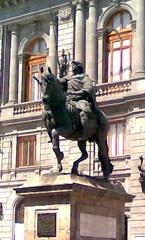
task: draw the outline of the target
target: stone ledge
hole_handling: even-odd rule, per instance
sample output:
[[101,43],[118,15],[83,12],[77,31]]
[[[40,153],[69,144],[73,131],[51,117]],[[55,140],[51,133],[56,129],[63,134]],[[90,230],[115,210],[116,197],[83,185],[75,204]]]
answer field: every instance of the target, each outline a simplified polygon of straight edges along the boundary
[[49,174],[41,176],[35,175],[35,174],[23,185],[19,187],[14,189],[16,193],[22,196],[27,195],[35,195],[36,193],[41,194],[45,193],[44,194],[48,193],[50,194],[57,193],[80,192],[88,192],[89,195],[96,194],[100,196],[108,196],[111,198],[123,198],[125,202],[128,201],[126,202],[132,201],[132,200],[134,196],[131,195],[126,192],[120,182],[118,183],[112,181],[106,180],[103,178],[87,176],[88,175],[80,176],[74,175],[67,173],[52,173],[54,174]]

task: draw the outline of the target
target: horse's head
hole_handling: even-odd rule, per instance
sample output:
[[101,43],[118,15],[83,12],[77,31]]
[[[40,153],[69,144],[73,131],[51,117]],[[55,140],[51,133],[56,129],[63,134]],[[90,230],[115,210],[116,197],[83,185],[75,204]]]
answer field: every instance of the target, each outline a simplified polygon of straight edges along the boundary
[[50,95],[53,90],[53,85],[55,76],[53,76],[53,74],[48,71],[49,72],[43,72],[41,75],[41,90],[43,94],[43,96]]
[[58,104],[63,101],[65,101],[65,95],[62,89],[62,87],[59,82],[57,78],[52,74],[50,69],[49,68],[47,72],[42,72],[41,77],[41,89],[43,96],[42,95],[43,102],[49,105],[53,105],[53,106]]

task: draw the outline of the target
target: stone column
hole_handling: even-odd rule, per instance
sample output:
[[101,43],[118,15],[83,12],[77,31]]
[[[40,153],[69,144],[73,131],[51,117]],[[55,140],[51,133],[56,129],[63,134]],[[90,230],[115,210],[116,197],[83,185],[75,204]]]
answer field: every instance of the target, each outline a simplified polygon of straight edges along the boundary
[[136,50],[136,58],[140,60],[138,61],[136,61],[136,74],[145,74],[145,1],[143,0],[138,0],[137,3],[137,15],[136,32],[136,47],[135,52]]
[[103,29],[99,29],[98,32],[98,84],[102,84],[103,82],[105,69],[104,68],[104,63],[103,65],[104,61],[104,54],[105,56],[103,49],[104,49],[103,46],[104,48],[103,43],[103,37],[104,31]]
[[11,42],[10,59],[10,67],[9,84],[9,103],[13,103],[17,102],[17,80],[18,74],[18,55],[17,57],[18,51],[18,35],[17,37],[18,29],[16,25],[11,31]]
[[54,16],[52,16],[50,20],[50,26],[49,35],[50,33],[49,38],[49,64],[51,68],[53,74],[56,75],[57,73],[57,39],[56,24],[56,17]]
[[83,3],[84,5],[84,0],[77,0],[76,3],[76,10],[75,27],[75,60],[77,60],[83,63],[84,64],[85,45],[85,29],[84,14]]
[[96,1],[94,0],[88,0],[89,2],[89,14],[88,31],[88,39],[86,48],[88,53],[86,57],[86,71],[89,75],[92,80],[96,80],[97,70],[97,18],[96,5]]

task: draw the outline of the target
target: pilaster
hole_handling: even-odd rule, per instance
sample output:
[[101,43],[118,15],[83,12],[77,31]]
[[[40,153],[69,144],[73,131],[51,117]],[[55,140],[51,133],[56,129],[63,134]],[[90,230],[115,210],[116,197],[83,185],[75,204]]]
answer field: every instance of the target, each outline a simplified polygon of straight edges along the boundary
[[14,25],[12,29],[11,27],[11,42],[10,59],[10,67],[9,84],[9,103],[16,103],[17,101],[17,91],[18,71],[17,73],[18,65],[18,55],[17,57],[18,51],[18,26],[16,25]]
[[103,46],[104,42],[103,44],[104,29],[99,29],[97,35],[98,33],[98,84],[101,84],[103,81],[103,71],[104,73],[103,65],[102,63],[104,62],[103,53]]
[[83,0],[78,0],[76,1],[75,2],[76,8],[75,25],[75,59],[79,61],[84,64],[85,47],[85,27],[84,10],[84,5],[85,1]]
[[143,75],[145,74],[145,1],[143,0],[138,0],[137,3],[137,14],[136,31],[136,50],[135,48],[137,55],[136,57],[140,60],[138,61],[136,61],[136,75],[140,74]]
[[49,50],[49,66],[50,66],[53,73],[55,76],[57,73],[57,30],[56,26],[57,22],[56,14],[52,14],[50,17],[49,26],[49,47],[50,45]]
[[88,0],[89,14],[88,32],[88,39],[87,43],[86,48],[88,52],[87,56],[86,57],[86,71],[89,75],[92,80],[96,80],[97,74],[97,39],[97,18],[96,1],[94,0]]

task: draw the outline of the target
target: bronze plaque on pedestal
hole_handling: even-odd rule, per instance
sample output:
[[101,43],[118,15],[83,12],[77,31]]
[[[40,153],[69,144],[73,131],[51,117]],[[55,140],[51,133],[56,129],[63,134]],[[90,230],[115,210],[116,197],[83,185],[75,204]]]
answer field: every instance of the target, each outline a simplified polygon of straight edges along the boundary
[[37,219],[37,236],[40,237],[56,237],[56,213],[40,213],[42,214],[38,214]]

